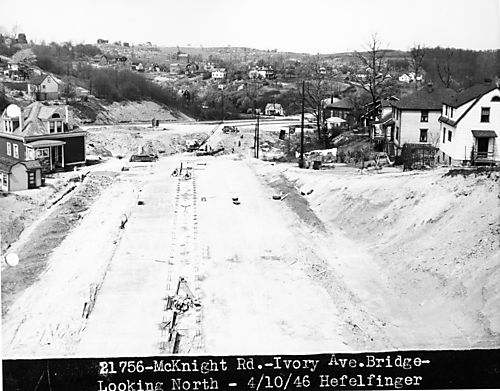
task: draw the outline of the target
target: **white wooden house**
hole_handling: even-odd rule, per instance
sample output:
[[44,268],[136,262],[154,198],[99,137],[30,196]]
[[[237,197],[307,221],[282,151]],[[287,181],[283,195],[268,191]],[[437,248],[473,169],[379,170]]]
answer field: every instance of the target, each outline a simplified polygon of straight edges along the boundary
[[500,164],[500,89],[498,85],[489,83],[474,86],[445,101],[442,106],[442,111],[439,119],[440,127],[440,141],[438,158],[439,162],[451,165],[456,164],[487,164],[496,165]]

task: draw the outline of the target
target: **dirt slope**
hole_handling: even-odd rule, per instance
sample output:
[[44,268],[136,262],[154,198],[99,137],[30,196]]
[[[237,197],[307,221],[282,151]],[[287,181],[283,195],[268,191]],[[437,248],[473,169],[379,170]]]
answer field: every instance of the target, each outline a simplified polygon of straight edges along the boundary
[[408,308],[414,315],[412,330],[401,347],[460,348],[500,346],[500,262],[500,206],[499,189],[500,171],[467,175],[449,175],[445,169],[422,173],[394,173],[361,175],[341,168],[329,172],[305,171],[289,166],[284,169],[284,176],[303,192],[314,191],[306,197],[310,207],[328,228],[339,229],[361,245],[366,247],[388,278],[388,283],[400,299],[399,304]]

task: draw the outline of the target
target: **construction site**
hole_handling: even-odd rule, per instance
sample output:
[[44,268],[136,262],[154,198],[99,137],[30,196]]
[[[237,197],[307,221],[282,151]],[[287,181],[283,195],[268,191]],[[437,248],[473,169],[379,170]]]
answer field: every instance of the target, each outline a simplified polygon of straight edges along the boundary
[[41,189],[22,191],[2,197],[2,273],[2,351],[5,358],[142,356],[169,354],[281,354],[426,349],[500,348],[500,224],[499,171],[440,167],[429,170],[404,171],[402,166],[371,170],[340,163],[305,169],[292,162],[279,162],[278,156],[291,146],[277,138],[286,122],[262,123],[260,157],[256,158],[253,122],[231,123],[232,127],[211,123],[169,123],[163,126],[101,126],[87,129],[87,151],[90,164],[75,171],[55,174]]

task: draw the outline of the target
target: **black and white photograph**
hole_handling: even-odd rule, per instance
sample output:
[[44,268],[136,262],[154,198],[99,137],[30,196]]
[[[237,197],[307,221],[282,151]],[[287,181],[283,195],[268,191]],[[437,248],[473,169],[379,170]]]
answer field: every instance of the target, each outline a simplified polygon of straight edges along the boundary
[[[351,368],[400,366],[412,371],[427,362],[417,352],[453,352],[496,355],[492,365],[499,381],[500,361],[500,1],[430,0],[411,1],[381,0],[240,1],[102,0],[3,1],[0,7],[0,181],[1,349],[4,390],[86,389],[98,391],[155,390],[419,389],[431,386],[417,372],[399,380],[370,373],[357,377],[319,370],[334,365]],[[147,358],[156,358],[151,367],[164,373],[177,370],[175,357],[188,358],[184,371],[198,372],[198,364],[220,374],[232,358],[242,372],[267,367],[276,374],[240,380],[166,380],[119,383],[109,378],[123,364],[128,374],[147,368]],[[99,361],[99,380],[64,388],[48,365],[69,365],[86,359]],[[18,363],[36,368],[20,377],[10,370]],[[350,354],[366,354],[366,361]]]

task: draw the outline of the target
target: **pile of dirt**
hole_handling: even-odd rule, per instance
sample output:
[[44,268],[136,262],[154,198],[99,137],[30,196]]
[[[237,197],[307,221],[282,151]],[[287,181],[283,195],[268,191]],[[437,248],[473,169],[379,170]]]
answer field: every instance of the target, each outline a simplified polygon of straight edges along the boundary
[[129,156],[133,154],[150,153],[161,155],[169,155],[186,151],[186,140],[194,138],[203,139],[207,133],[198,133],[178,134],[163,130],[154,130],[147,128],[136,126],[113,126],[88,129],[87,144],[87,156],[95,156],[103,158],[113,156]]
[[42,221],[38,227],[27,239],[18,254],[20,261],[19,266],[5,268],[2,272],[2,314],[5,315],[13,300],[25,289],[34,283],[38,278],[40,274],[46,267],[49,255],[64,239],[81,218],[85,212],[95,200],[113,181],[114,173],[100,173],[96,172],[88,175],[80,186],[75,190],[62,202],[53,208],[51,213]]
[[455,175],[444,169],[422,172],[361,175],[356,170],[349,173],[332,170],[319,172],[303,170],[288,165],[279,167],[272,177],[280,183],[282,175],[297,189],[314,190],[306,197],[310,208],[326,226],[342,232],[368,250],[382,270],[386,271],[393,290],[416,316],[414,327],[422,335],[427,336],[427,344],[420,342],[420,347],[473,347],[500,346],[500,292],[497,287],[500,276],[500,218],[500,199],[498,195],[500,171],[490,170]]

